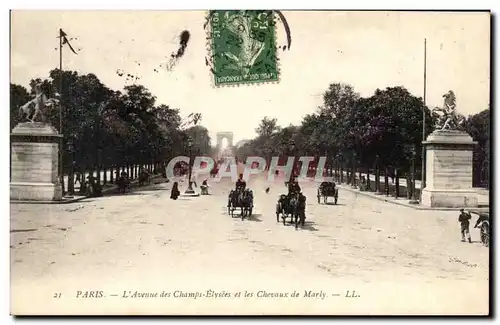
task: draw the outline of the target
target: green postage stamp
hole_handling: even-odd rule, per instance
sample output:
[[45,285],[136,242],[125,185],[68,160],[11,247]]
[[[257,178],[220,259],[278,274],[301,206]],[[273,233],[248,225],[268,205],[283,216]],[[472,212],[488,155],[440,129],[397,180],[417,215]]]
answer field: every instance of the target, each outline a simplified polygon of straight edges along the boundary
[[242,10],[238,11],[216,10],[210,12],[210,35],[214,80],[216,86],[256,83],[275,82],[279,80],[278,71],[275,23],[272,10]]

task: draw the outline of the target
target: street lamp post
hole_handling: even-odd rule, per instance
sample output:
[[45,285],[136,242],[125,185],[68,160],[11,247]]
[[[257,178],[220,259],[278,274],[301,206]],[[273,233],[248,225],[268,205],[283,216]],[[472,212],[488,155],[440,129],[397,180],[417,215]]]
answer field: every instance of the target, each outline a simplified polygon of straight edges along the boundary
[[352,188],[356,188],[356,153],[357,152],[353,151],[352,158],[352,169],[351,182],[351,186]]
[[104,103],[101,103],[99,107],[97,108],[95,117],[96,143],[96,156],[95,165],[97,181],[100,185],[101,179],[101,155],[102,153],[101,134],[102,115],[104,108]]
[[344,163],[342,154],[339,153],[339,157],[340,171],[340,183],[343,183],[344,181]]
[[290,152],[293,158],[292,171],[291,173],[292,179],[294,175],[295,177],[296,165],[296,155],[295,146],[295,142],[294,140],[290,140],[289,144],[290,146]]
[[192,156],[191,158],[192,153],[193,139],[189,136],[188,135],[187,143],[189,151],[189,157],[190,161],[188,167],[189,165],[188,174],[188,187],[185,192],[185,194],[189,195],[193,195],[196,193],[195,192],[192,187],[192,183],[191,179],[192,175],[192,163],[191,165]]
[[330,177],[328,176],[330,176],[329,172],[330,164],[328,160],[328,151],[326,148],[324,151],[325,163],[323,172],[322,176]]
[[381,194],[380,187],[380,158],[379,154],[376,155],[375,164],[375,194]]
[[68,141],[68,150],[71,161],[70,166],[70,170],[68,176],[68,194],[71,196],[75,195],[74,194],[74,163],[75,165],[74,156],[74,147],[73,140],[71,137]]
[[[415,174],[415,166],[416,154],[416,150],[414,147],[412,150],[412,158],[411,177],[411,187],[412,193],[411,200],[408,202],[411,204],[417,204],[419,203],[416,198],[416,194],[415,192],[416,188],[415,183],[416,179]],[[407,189],[408,191],[408,187],[407,185]]]
[[333,158],[333,176],[334,182],[338,183],[338,155],[335,155]]

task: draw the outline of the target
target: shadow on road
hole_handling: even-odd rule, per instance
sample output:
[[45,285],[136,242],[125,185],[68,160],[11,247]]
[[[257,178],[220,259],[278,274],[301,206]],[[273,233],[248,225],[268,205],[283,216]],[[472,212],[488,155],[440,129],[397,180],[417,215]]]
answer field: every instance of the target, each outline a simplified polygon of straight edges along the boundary
[[99,197],[88,197],[81,200],[78,202],[85,203],[97,201],[101,199],[112,197],[125,196],[147,196],[151,194],[145,193],[140,193],[143,191],[134,191],[134,190],[130,192],[122,193],[116,192],[106,193]]
[[11,229],[10,231],[11,233],[26,232],[31,232],[39,230],[37,229]]
[[320,203],[320,204],[327,205],[339,205],[334,203],[334,202],[328,202],[324,203]]
[[160,186],[156,186],[160,184],[156,184],[154,185],[136,186],[132,186],[131,190],[121,194],[117,188],[106,193],[104,193],[102,197],[120,196],[139,195],[147,195],[141,192],[163,191],[167,191],[168,189],[164,187]]
[[[311,221],[308,221],[306,220],[303,227],[299,222],[298,228],[299,228],[310,231],[317,231],[319,230],[315,227],[314,226],[315,223]],[[285,225],[286,227],[290,226],[291,227],[295,227],[295,223],[293,222],[289,222],[289,220],[287,220]],[[283,224],[282,222],[281,220],[281,224]]]
[[302,229],[310,231],[317,231],[319,230],[315,227],[314,226],[315,223],[311,221],[305,221],[305,222],[304,226],[301,227]]
[[135,192],[144,192],[161,191],[170,191],[170,190],[164,187],[156,186],[147,186],[149,187],[141,188],[135,188]]
[[246,220],[257,222],[261,222],[263,221],[259,218],[263,215],[261,214],[253,214],[249,217],[245,217],[245,221]]

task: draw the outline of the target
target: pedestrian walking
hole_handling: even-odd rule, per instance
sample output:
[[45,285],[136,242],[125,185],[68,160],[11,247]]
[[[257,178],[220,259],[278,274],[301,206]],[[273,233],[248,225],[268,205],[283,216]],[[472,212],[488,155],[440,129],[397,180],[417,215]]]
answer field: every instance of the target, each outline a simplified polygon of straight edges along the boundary
[[467,237],[469,243],[472,243],[469,229],[471,216],[470,213],[464,211],[464,208],[459,211],[461,212],[458,219],[461,225],[461,230],[462,242],[465,242]]
[[178,189],[178,182],[174,182],[171,190],[171,194],[170,198],[176,201],[180,194],[180,191]]
[[82,187],[82,178],[83,178],[81,173],[80,172],[76,172],[75,175],[75,176],[74,186],[75,188],[78,183],[80,188]]
[[200,187],[201,191],[201,195],[209,195],[208,190],[209,186],[208,185],[207,180],[204,180],[201,186]]

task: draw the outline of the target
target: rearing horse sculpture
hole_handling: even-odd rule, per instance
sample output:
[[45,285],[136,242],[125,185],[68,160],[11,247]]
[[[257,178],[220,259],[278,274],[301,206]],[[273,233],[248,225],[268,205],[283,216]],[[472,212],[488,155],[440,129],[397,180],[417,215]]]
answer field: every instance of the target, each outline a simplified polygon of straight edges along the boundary
[[462,126],[465,121],[464,117],[459,117],[455,110],[456,104],[456,99],[453,91],[449,91],[449,92],[443,95],[444,101],[443,108],[436,107],[433,111],[437,113],[440,112],[440,114],[437,122],[436,129],[442,130],[451,129],[457,129]]
[[45,122],[45,117],[43,113],[43,109],[47,107],[51,107],[58,104],[60,100],[52,98],[48,99],[46,95],[42,91],[41,87],[38,83],[35,87],[35,97],[31,100],[19,107],[19,114],[22,118],[27,120],[33,123],[35,122],[37,117],[40,116],[42,122]]

